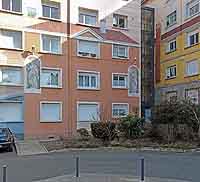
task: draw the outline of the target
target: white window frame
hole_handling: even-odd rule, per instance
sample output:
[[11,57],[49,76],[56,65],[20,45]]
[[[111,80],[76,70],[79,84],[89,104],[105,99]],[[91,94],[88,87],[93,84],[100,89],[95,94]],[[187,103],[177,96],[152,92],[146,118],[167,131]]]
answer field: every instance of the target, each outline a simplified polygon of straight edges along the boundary
[[[199,104],[199,89],[197,88],[189,88],[191,89],[186,89],[185,92],[185,97],[190,99],[192,103],[197,104]],[[193,101],[194,97],[189,97],[188,92],[190,91],[197,91],[197,95],[198,97],[196,102],[194,102],[194,99]]]
[[[62,54],[62,37],[57,35],[45,34],[40,34],[40,50],[42,53],[46,53],[58,55]],[[60,42],[60,50],[58,52],[54,52],[50,50],[51,51],[47,51],[43,49],[43,36],[56,37],[60,39],[59,44]],[[50,46],[51,48],[51,45]]]
[[[77,56],[80,57],[87,58],[96,59],[100,59],[100,50],[101,52],[100,47],[100,42],[99,42],[95,40],[91,40],[79,39],[77,41]],[[93,57],[90,55],[85,56],[79,53],[80,51],[79,52],[80,43],[79,42],[82,41],[93,42],[97,43],[98,49],[98,53],[97,51],[96,57]]]
[[[173,52],[177,50],[177,43],[176,38],[172,40],[170,40],[167,44],[166,49],[166,53],[168,53]],[[173,48],[171,51],[170,46],[172,43],[175,43],[176,46],[174,50]]]
[[[187,41],[187,45],[185,46],[189,47],[197,45],[200,41],[199,38],[200,40],[200,33],[198,29],[197,30],[189,32],[186,34],[187,38],[186,36]],[[196,35],[198,32],[198,42],[194,43],[195,44],[190,44],[190,37]]]
[[[42,18],[53,20],[57,20],[57,21],[61,20],[61,6],[60,2],[56,2],[59,3],[59,7],[56,7],[50,4],[42,3]],[[56,18],[43,16],[43,6],[46,6],[50,8],[50,16],[52,16],[52,12],[51,14],[52,8],[56,8],[59,9],[59,18]]]
[[[166,72],[165,74],[166,76],[165,75],[166,79],[171,79],[176,78],[177,74],[177,66],[175,65],[173,65],[166,68]],[[168,76],[168,69],[172,69],[170,68],[175,68],[176,70],[176,75],[174,76]]]
[[[81,70],[77,70],[77,89],[88,90],[100,90],[101,85],[100,81],[101,83],[101,77],[100,79],[101,75],[100,77],[100,72],[92,71]],[[92,73],[94,76],[94,73],[97,77],[95,78],[97,78],[96,82],[97,80],[97,87],[96,88],[90,87],[83,87],[79,86],[79,76],[82,72],[83,73],[86,75],[88,74],[89,77]],[[91,78],[90,76],[90,81],[88,82],[91,82]]]
[[[21,36],[22,34],[21,39],[21,43],[22,47],[20,48],[11,48],[4,46],[1,47],[0,45],[0,48],[3,48],[13,50],[24,50],[25,44],[25,32],[20,30],[16,30],[18,29],[14,30],[14,29],[0,28],[0,30],[3,30],[13,32],[21,32]],[[1,33],[0,35],[1,37]]]
[[13,8],[12,0],[8,0],[10,1],[10,10],[3,9],[3,7],[2,0],[1,0],[0,5],[1,3],[1,10],[7,12],[11,12],[16,14],[20,14],[21,16],[23,9],[23,0],[21,0],[21,11],[14,11]]
[[[167,14],[166,21],[166,28],[168,28],[176,24],[177,22],[177,10],[175,10],[172,12],[168,15]],[[172,22],[170,22],[172,16],[176,16],[176,20]],[[168,23],[169,21],[169,25]]]
[[[126,117],[129,113],[129,103],[112,103],[112,118],[121,118]],[[113,113],[113,106],[116,105],[127,105],[127,114],[123,116],[114,116]]]
[[[58,123],[62,122],[63,117],[62,119],[63,109],[63,102],[59,101],[41,101],[40,104],[40,117],[39,115],[40,119],[40,123]],[[60,114],[59,112],[60,116],[60,119],[56,121],[46,121],[42,120],[41,116],[42,104],[59,104],[60,106]]]
[[[185,69],[185,76],[194,76],[199,74],[199,65],[198,60],[193,60],[186,62]],[[194,62],[197,64],[197,72],[193,73],[188,73],[188,64],[191,63]]]
[[3,82],[5,83],[0,83],[0,85],[1,85],[5,86],[3,85],[8,86],[23,86],[24,85],[23,82],[23,75],[22,68],[20,67],[1,67],[0,70],[0,72],[4,70],[17,70],[18,71],[19,69],[21,76],[21,83],[20,84],[16,83],[9,83]]
[[41,78],[40,80],[40,84],[42,88],[62,88],[62,68],[57,68],[47,67],[43,67],[42,66],[41,71],[40,75],[41,73],[40,77],[42,77],[42,72],[43,70],[47,70],[52,71],[50,70],[54,71],[58,71],[59,72],[58,85],[59,86],[49,85],[42,85],[41,82]]
[[[128,29],[128,16],[119,14],[115,14],[114,12],[113,16],[113,20],[112,24],[113,28],[126,29]],[[124,27],[120,27],[119,22],[119,18],[121,18],[119,17],[124,18],[125,24],[125,26]],[[117,19],[117,26],[114,25],[114,19],[115,15]]]
[[[128,73],[112,73],[112,88],[126,89],[128,89]],[[125,86],[114,86],[114,76],[117,75],[118,77],[121,76],[125,77]]]
[[[186,9],[185,7],[186,13],[186,18],[190,18],[199,14],[200,12],[200,2],[198,0],[196,1],[191,0],[191,1],[186,4]],[[199,6],[199,11],[193,14],[190,14],[190,10],[196,6]]]
[[[112,58],[116,59],[120,59],[125,60],[129,59],[129,49],[130,47],[126,45],[118,44],[112,44]],[[115,56],[114,53],[114,46],[118,46],[118,52],[119,50],[120,45],[122,47],[126,47],[127,55],[127,57],[123,57]]]
[[[80,7],[79,10],[79,15],[78,20],[79,24],[87,25],[92,26],[96,26],[98,21],[98,10],[87,9],[83,8]],[[89,17],[95,17],[96,21],[95,24],[87,23],[86,24],[86,19],[87,15]],[[80,17],[82,14],[83,18],[83,22],[80,21]],[[95,13],[94,14],[94,15],[91,14]]]
[[[79,109],[79,105],[81,104],[90,105],[97,105],[98,109],[98,112],[100,112],[100,103],[98,102],[82,101],[78,101],[77,104],[77,124],[79,122],[80,123],[84,121],[79,121],[79,111],[78,113]],[[99,122],[100,120],[100,116],[99,114],[97,119],[98,119]],[[88,122],[90,122],[89,120]]]

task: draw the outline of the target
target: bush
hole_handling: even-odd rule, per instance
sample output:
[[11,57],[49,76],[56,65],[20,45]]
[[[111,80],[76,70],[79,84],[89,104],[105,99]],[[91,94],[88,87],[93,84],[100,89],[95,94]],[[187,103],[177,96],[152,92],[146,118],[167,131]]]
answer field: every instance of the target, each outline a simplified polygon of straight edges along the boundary
[[87,129],[83,128],[81,128],[77,130],[77,133],[82,137],[86,137],[86,138],[90,136],[90,135]]
[[103,140],[105,142],[111,141],[114,140],[117,135],[116,124],[112,122],[100,122],[96,123],[91,123],[91,129],[92,135],[96,138]]
[[137,138],[143,135],[144,131],[143,129],[143,125],[145,120],[144,119],[134,115],[130,114],[129,115],[120,119],[119,130],[122,132],[124,132],[126,137],[129,138]]
[[[159,105],[155,106],[153,112],[153,118],[152,123],[154,127],[154,131],[158,132],[162,137],[166,139],[167,137],[168,142],[179,140],[189,140],[193,138],[198,132],[199,124],[200,112],[200,108],[199,106],[192,103],[191,101],[187,100],[174,100],[169,102],[167,101],[164,102]],[[164,130],[163,128],[159,130],[158,129],[160,125],[164,125]]]

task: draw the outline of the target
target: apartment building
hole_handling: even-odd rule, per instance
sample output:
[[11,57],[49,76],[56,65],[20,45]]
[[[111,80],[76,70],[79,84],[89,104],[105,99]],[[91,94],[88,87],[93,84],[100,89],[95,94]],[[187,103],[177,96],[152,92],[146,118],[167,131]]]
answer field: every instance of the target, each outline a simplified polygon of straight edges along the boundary
[[199,82],[200,64],[200,43],[199,45],[200,39],[200,0],[168,0],[164,1],[154,0],[147,0],[143,2],[143,6],[147,7],[151,7],[155,9],[155,48],[156,56],[155,54],[156,84],[156,94],[155,98],[156,104],[163,100],[190,98],[194,103],[199,103],[200,99],[199,94],[200,80]]
[[102,0],[97,0],[87,3],[83,0],[75,0],[71,1],[61,0],[0,0],[0,126],[8,126],[17,136],[28,138],[40,138],[57,136],[70,137],[75,134],[77,128],[89,128],[91,122],[94,121],[98,122],[104,119],[115,120],[129,113],[135,112],[140,113],[140,5],[141,1],[130,1],[116,0],[115,4]]

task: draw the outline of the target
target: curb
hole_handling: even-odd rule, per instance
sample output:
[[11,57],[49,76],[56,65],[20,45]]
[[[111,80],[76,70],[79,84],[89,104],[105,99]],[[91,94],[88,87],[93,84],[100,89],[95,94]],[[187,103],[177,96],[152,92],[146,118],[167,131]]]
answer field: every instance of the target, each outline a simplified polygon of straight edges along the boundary
[[128,151],[143,152],[147,151],[156,152],[166,152],[183,153],[189,153],[193,152],[200,153],[200,148],[194,149],[183,149],[167,148],[153,148],[149,147],[137,148],[132,148],[116,147],[101,147],[97,148],[68,148],[57,150],[48,151],[48,153],[66,152],[75,151],[103,151],[101,150],[108,151]]

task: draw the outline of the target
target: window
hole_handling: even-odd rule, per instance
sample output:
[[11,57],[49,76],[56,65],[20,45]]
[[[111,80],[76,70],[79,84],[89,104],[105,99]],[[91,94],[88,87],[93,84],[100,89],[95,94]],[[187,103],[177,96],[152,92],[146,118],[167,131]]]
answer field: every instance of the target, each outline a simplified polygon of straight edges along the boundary
[[127,60],[128,56],[128,46],[116,45],[115,43],[113,46],[113,58],[126,58]]
[[186,99],[190,99],[192,103],[197,104],[199,103],[199,93],[198,89],[189,89],[191,90],[186,90]]
[[1,68],[0,71],[0,84],[13,85],[18,85],[22,84],[22,73],[20,68]]
[[60,102],[41,102],[40,107],[40,121],[43,122],[57,122],[62,121],[62,103]]
[[57,36],[45,35],[43,33],[42,38],[42,51],[52,53],[58,54],[61,53],[61,38]]
[[9,30],[1,29],[0,30],[0,47],[4,48],[13,49],[22,49],[22,32]]
[[197,31],[191,32],[187,34],[187,46],[191,46],[197,44],[199,41],[199,34],[198,29]]
[[77,51],[78,49],[78,54],[79,56],[88,57],[97,58],[99,55],[99,43],[97,42],[92,41],[78,40],[78,47]]
[[166,71],[166,78],[168,79],[177,77],[176,76],[176,66],[170,66],[172,67],[168,67]]
[[93,103],[87,102],[89,103],[78,103],[78,122],[89,122],[98,121],[99,119],[99,104],[97,103]]
[[169,42],[168,41],[167,48],[166,52],[171,52],[176,50],[176,40],[177,39],[173,40]]
[[127,84],[128,78],[127,74],[113,74],[112,77],[112,87],[115,88],[127,88]]
[[56,19],[60,19],[60,3],[54,2],[49,2],[51,1],[46,2],[46,1],[44,2],[43,0],[42,7],[42,16],[47,18]]
[[192,0],[191,2],[187,3],[186,8],[186,17],[191,17],[199,13],[200,11],[200,4],[199,0]]
[[77,87],[80,89],[99,89],[100,87],[100,73],[92,72],[78,72],[78,76]]
[[175,91],[170,91],[172,92],[167,92],[166,97],[167,97],[167,101],[172,102],[172,101],[176,101],[177,99],[177,92]]
[[174,25],[176,23],[177,19],[176,11],[175,11],[167,16],[166,25],[168,27]]
[[97,23],[98,11],[85,9],[81,8],[79,10],[79,23],[85,24],[87,25],[91,25],[95,26]]
[[22,0],[2,0],[2,9],[15,12],[22,12]]
[[126,16],[115,14],[113,16],[113,27],[122,28],[128,28],[128,17]]
[[119,103],[116,103],[112,104],[112,116],[116,118],[126,116],[127,115],[129,111],[127,110],[129,110],[128,105],[129,104],[124,103],[126,104],[121,103],[117,104]]
[[196,61],[191,61],[186,63],[186,75],[189,76],[195,75],[198,74],[199,70],[199,66],[197,61],[195,60]]
[[60,70],[52,69],[42,69],[41,80],[41,86],[46,87],[51,87],[56,88],[61,87],[61,72]]

